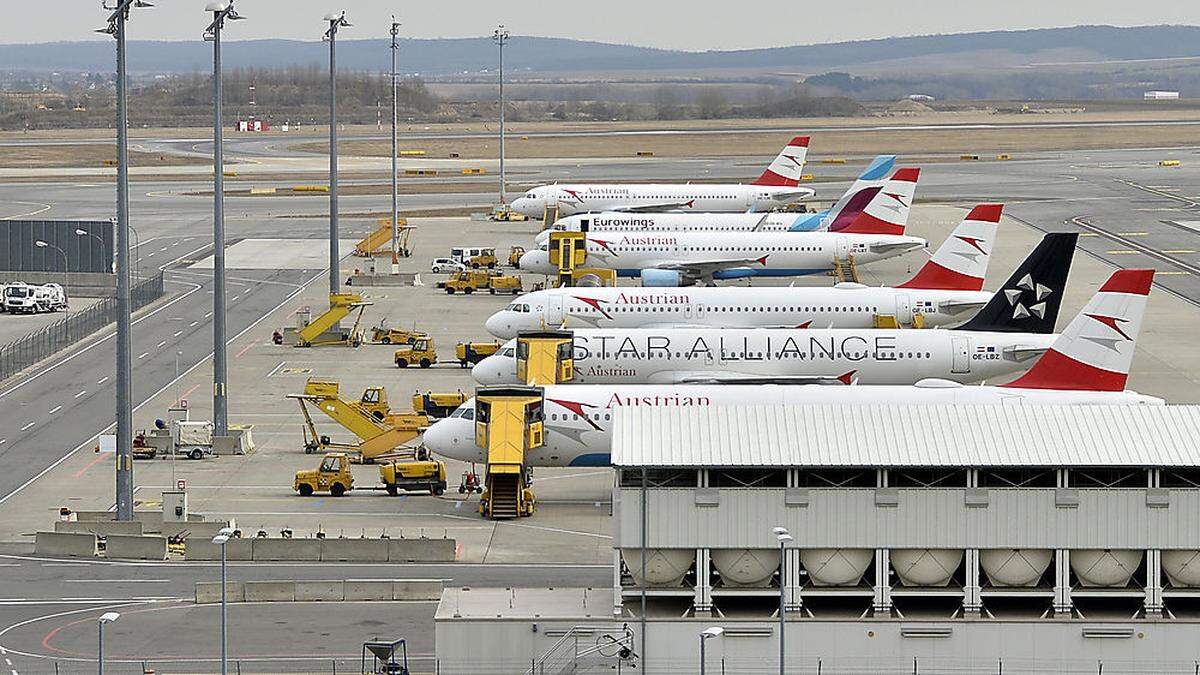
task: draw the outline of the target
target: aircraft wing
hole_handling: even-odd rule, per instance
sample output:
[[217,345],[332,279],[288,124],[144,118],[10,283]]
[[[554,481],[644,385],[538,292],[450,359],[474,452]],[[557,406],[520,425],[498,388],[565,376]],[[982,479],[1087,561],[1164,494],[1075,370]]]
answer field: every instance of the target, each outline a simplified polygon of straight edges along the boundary
[[815,190],[808,188],[789,188],[773,190],[770,193],[773,199],[780,201],[786,200],[791,201],[802,199],[807,199],[815,196]]
[[655,204],[645,204],[633,206],[627,206],[615,207],[611,209],[613,211],[627,213],[638,213],[657,212],[674,211],[694,206],[694,199],[682,202],[666,202]]
[[853,383],[853,377],[856,371],[851,371],[841,375],[824,376],[820,375],[812,376],[762,375],[731,372],[701,372],[676,374],[673,379],[675,384],[794,384],[848,385]]
[[910,240],[902,242],[892,242],[888,243],[880,242],[870,244],[870,250],[874,253],[887,253],[896,250],[913,250],[921,247]]
[[939,303],[939,308],[947,313],[954,314],[972,310],[978,310],[986,304],[986,301],[959,301],[947,300]]
[[653,269],[658,269],[676,271],[690,277],[699,278],[707,278],[716,272],[728,269],[742,267],[764,266],[766,256],[754,259],[746,258],[718,258],[706,260],[668,261],[661,262],[653,266]]

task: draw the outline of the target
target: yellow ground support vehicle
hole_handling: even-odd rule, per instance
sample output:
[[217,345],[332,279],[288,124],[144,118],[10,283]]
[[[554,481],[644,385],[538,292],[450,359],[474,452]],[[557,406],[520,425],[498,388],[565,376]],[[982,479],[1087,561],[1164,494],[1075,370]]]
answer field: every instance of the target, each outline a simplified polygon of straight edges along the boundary
[[494,221],[501,221],[518,222],[528,220],[528,216],[511,209],[506,205],[502,205],[493,209],[490,218]]
[[498,293],[510,293],[514,295],[519,295],[523,290],[522,282],[520,277],[515,275],[494,274],[488,278],[487,283],[488,290],[490,294],[494,295]]
[[446,293],[452,295],[456,293],[471,294],[480,288],[488,288],[490,275],[486,270],[461,270],[451,275],[441,286],[445,289]]
[[425,334],[419,334],[414,341],[395,350],[393,359],[397,367],[406,368],[410,365],[418,365],[422,368],[427,368],[438,362],[435,344],[433,338]]
[[485,267],[489,269],[495,268],[498,264],[498,260],[496,257],[494,248],[483,248],[481,252],[462,261],[471,268],[477,269]]
[[386,328],[382,323],[372,329],[371,342],[377,344],[407,344],[412,342],[416,336],[421,334],[420,331],[413,331],[391,328]]
[[456,357],[463,368],[477,364],[485,358],[494,354],[498,351],[501,345],[497,342],[461,342],[456,345]]
[[380,466],[380,478],[388,495],[396,496],[400,490],[411,491],[426,491],[435,496],[440,496],[445,492],[447,485],[445,466],[442,461],[423,459],[412,461],[390,461]]
[[469,395],[461,391],[451,393],[419,392],[412,394],[412,406],[415,412],[423,414],[431,418],[443,418],[447,417],[467,400]]
[[521,246],[512,246],[509,253],[508,266],[515,268],[519,268],[519,262],[521,257],[526,253],[526,249]]
[[[372,489],[382,489],[394,497],[401,491],[427,491],[434,496],[445,493],[447,483],[444,463],[435,460],[421,459],[409,461],[390,461],[378,466],[382,485]],[[345,452],[334,452],[325,454],[318,468],[298,471],[294,475],[293,489],[302,496],[311,496],[318,493],[327,493],[333,497],[340,497],[355,488],[350,458]]]

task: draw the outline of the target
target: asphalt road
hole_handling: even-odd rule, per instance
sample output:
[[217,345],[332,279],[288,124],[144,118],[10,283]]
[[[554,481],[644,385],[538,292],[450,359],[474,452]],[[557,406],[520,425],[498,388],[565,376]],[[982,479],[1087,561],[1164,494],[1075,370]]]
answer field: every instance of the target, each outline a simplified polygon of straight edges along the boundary
[[[220,563],[126,563],[103,561],[59,561],[0,554],[0,659],[7,659],[6,669],[18,673],[95,672],[97,616],[107,611],[119,611],[123,617],[106,629],[106,672],[141,673],[144,665],[162,672],[213,672],[219,670],[219,605],[195,605],[189,602],[197,581],[220,581]],[[366,602],[362,603],[231,604],[229,614],[231,672],[343,672],[358,672],[360,645],[366,639],[409,638],[409,654],[417,672],[433,672],[434,635],[431,626],[436,602]],[[531,586],[603,586],[612,580],[608,566],[468,564],[400,565],[259,562],[228,564],[229,581],[290,579],[443,579],[447,585],[476,587]]]

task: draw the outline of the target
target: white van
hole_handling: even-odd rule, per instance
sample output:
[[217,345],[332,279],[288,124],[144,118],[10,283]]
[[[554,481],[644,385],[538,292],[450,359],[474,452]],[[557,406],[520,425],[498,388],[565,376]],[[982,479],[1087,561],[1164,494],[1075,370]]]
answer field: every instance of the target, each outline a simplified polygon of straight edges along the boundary
[[5,288],[3,298],[5,310],[11,313],[23,313],[27,314],[65,310],[68,306],[66,295],[61,285],[54,283],[42,285],[31,285],[19,282]]

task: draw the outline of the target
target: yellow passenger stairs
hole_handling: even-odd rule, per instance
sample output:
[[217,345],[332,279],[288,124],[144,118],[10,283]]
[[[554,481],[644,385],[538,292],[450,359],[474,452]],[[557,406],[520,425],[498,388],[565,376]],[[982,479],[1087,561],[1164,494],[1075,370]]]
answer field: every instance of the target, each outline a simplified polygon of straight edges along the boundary
[[555,231],[550,234],[548,249],[551,264],[557,266],[557,287],[580,286],[614,286],[616,282],[616,271],[611,269],[582,267],[587,263],[587,245],[586,233],[580,232]]
[[[302,312],[300,323],[297,327],[297,339],[296,346],[301,347],[319,346],[333,344],[344,344],[357,347],[362,341],[358,329],[363,311],[373,303],[363,301],[360,295],[352,293],[341,293],[329,295],[330,308],[316,318],[311,318],[311,313]],[[354,326],[350,331],[335,331],[333,335],[327,335],[332,331],[354,310],[357,310]]]
[[[428,416],[412,412],[394,412],[388,406],[384,387],[368,387],[358,402],[340,398],[339,382],[327,380],[308,380],[303,393],[287,395],[298,401],[305,423],[305,451],[326,453],[333,449],[343,450],[355,455],[364,462],[400,454],[412,454],[402,448],[430,426]],[[329,438],[318,434],[307,406],[311,405],[360,439],[356,444],[333,443]]]
[[848,282],[859,283],[859,278],[856,263],[852,255],[845,259],[837,258],[834,259],[834,269],[829,273],[837,279],[837,283]]
[[493,519],[512,519],[532,515],[536,504],[531,471],[526,461],[527,453],[544,445],[544,392],[538,385],[556,384],[568,381],[573,377],[573,335],[569,330],[520,334],[517,347],[518,372],[525,386],[482,387],[476,390],[475,442],[486,451],[484,486],[479,509],[481,515]]
[[[390,249],[392,231],[391,218],[385,218],[378,221],[378,228],[356,243],[353,254],[360,257],[370,257]],[[398,238],[397,245],[399,257],[410,257],[412,252],[409,243],[414,226],[408,226],[406,218],[399,218],[398,223]]]

